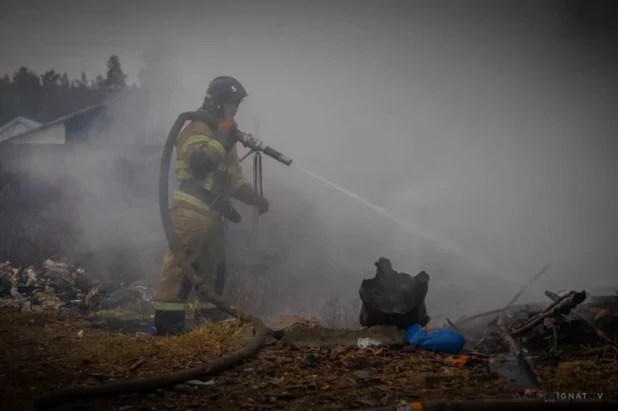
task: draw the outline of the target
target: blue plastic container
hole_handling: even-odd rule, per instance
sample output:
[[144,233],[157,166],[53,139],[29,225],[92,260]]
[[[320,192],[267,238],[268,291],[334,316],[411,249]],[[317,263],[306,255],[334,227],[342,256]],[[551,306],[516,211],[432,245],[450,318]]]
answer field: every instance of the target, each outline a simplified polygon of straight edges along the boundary
[[463,348],[465,343],[465,339],[461,333],[451,328],[438,329],[427,333],[420,325],[416,324],[406,329],[405,337],[409,344],[417,348],[451,354],[458,354]]
[[146,328],[145,332],[150,335],[155,335],[157,334],[157,330],[155,326],[154,328],[154,325],[148,325]]

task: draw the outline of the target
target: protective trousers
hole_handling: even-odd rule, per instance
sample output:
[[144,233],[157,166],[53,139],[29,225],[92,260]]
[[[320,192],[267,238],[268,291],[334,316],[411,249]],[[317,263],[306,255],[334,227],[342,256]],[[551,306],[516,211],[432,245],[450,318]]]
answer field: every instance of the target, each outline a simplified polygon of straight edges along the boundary
[[[170,211],[173,227],[180,241],[180,245],[185,258],[187,257],[203,282],[218,294],[222,295],[225,272],[224,222],[217,214],[209,212],[203,213],[187,208],[173,205]],[[158,334],[178,334],[185,331],[185,321],[187,306],[187,300],[192,290],[193,286],[184,274],[169,248],[165,255],[156,291],[154,324]],[[221,319],[222,315],[212,304],[207,302],[201,297],[195,315],[195,320],[197,324],[205,320],[215,321]]]

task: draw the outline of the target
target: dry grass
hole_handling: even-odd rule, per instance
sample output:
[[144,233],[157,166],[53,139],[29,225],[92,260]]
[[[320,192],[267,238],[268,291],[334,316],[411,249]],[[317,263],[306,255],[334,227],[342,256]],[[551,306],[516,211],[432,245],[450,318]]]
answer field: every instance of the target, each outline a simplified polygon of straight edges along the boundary
[[561,363],[556,367],[543,367],[541,374],[541,378],[548,381],[554,391],[567,392],[603,392],[603,387],[612,387],[613,392],[618,391],[618,365],[615,358],[593,358],[595,359],[577,360]]
[[238,344],[232,344],[233,337],[240,329],[238,322],[231,322],[221,326],[210,323],[181,336],[162,338],[155,338],[143,336],[132,338],[122,334],[112,334],[102,331],[85,333],[83,338],[73,343],[71,354],[74,360],[88,358],[92,369],[117,375],[127,374],[130,365],[142,359],[146,360],[143,366],[137,371],[137,375],[144,376],[161,373],[174,369],[181,369],[186,367],[188,363],[207,362],[223,355],[238,347]]
[[361,304],[359,299],[355,298],[347,303],[338,296],[336,295],[332,295],[325,300],[322,310],[320,318],[323,325],[330,328],[337,328],[356,329],[360,328],[359,317]]
[[0,314],[0,345],[3,349],[0,356],[2,386],[19,393],[30,388],[47,390],[84,381],[92,383],[101,381],[155,375],[194,366],[201,362],[208,362],[238,348],[243,342],[249,328],[233,320],[216,325],[208,323],[182,336],[161,338],[155,338],[144,335],[113,333],[93,328],[87,320],[49,312],[19,314],[3,310]]

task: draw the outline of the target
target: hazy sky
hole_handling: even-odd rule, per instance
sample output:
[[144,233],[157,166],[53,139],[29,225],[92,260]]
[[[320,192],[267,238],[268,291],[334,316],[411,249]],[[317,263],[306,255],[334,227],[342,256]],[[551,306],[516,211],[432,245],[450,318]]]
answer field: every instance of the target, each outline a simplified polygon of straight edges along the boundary
[[[270,144],[291,156],[298,164],[356,192],[439,240],[458,247],[473,260],[486,262],[496,274],[524,281],[547,262],[553,267],[544,285],[553,288],[598,286],[614,280],[618,269],[618,219],[616,126],[616,60],[606,57],[607,42],[586,42],[576,37],[552,2],[522,1],[373,1],[335,2],[337,6],[322,6],[320,2],[176,1],[64,1],[16,3],[9,7],[0,28],[0,73],[10,73],[23,64],[39,72],[51,68],[77,76],[82,69],[90,75],[104,73],[106,58],[115,53],[134,82],[144,63],[144,53],[165,47],[167,61],[154,60],[179,86],[167,107],[172,114],[200,105],[207,84],[215,75],[232,74],[245,84],[251,96],[241,110],[241,125],[250,130],[259,118],[260,135]],[[302,191],[318,208],[319,219],[325,226],[323,235],[339,246],[331,252],[356,267],[368,267],[359,277],[371,275],[373,262],[381,255],[390,256],[399,269],[410,272],[441,257],[418,250],[417,238],[371,211],[294,170],[268,162],[265,173],[277,204],[286,209],[286,186]],[[308,253],[312,245],[302,244]]]

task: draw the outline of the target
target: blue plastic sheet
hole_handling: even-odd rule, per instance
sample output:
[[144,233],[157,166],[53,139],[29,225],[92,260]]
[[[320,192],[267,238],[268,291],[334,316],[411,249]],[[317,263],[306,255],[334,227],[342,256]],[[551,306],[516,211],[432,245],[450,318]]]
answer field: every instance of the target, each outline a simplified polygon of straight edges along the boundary
[[450,328],[439,329],[427,333],[420,325],[416,324],[410,327],[406,330],[405,337],[409,344],[417,348],[444,353],[455,354],[459,353],[463,348],[465,343],[465,339],[462,334],[455,330]]

